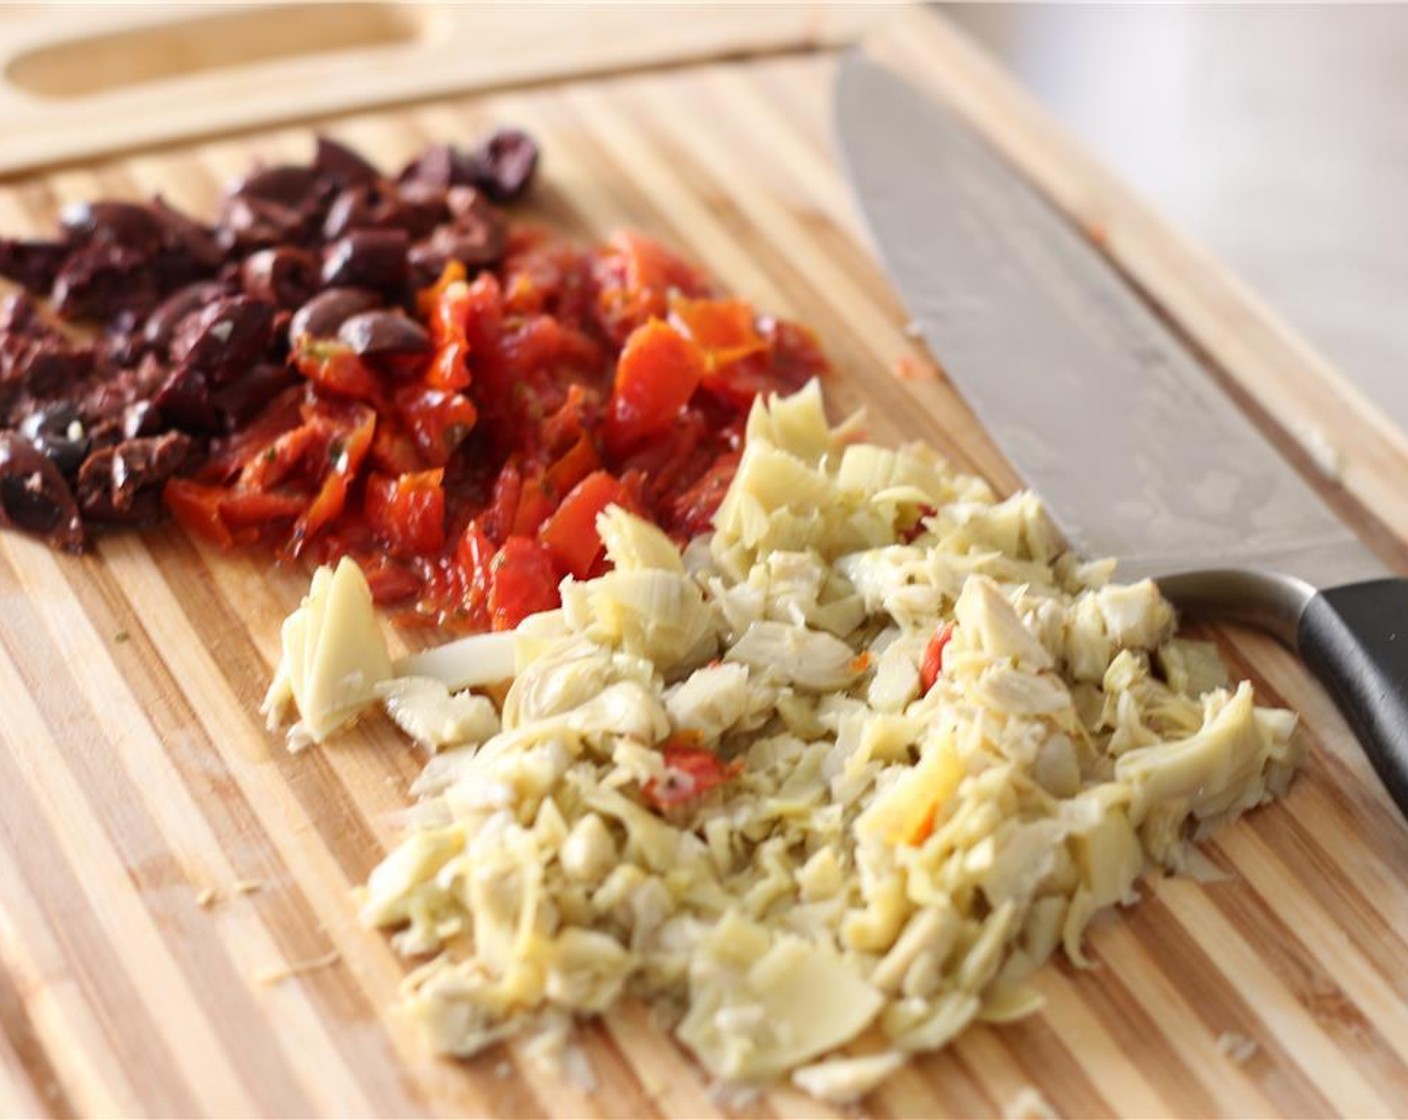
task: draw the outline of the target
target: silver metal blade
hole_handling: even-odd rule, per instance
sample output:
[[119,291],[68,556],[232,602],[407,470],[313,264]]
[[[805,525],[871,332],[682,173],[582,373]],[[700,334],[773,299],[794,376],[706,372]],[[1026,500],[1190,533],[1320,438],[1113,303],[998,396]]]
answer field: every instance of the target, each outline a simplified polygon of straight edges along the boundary
[[852,184],[887,269],[935,356],[1026,480],[1041,494],[1073,546],[1089,555],[1117,555],[1123,576],[1167,574],[1199,567],[1262,567],[1284,571],[1321,586],[1385,574],[1384,567],[1222,393],[1198,362],[1095,250],[1017,174],[937,102],[857,52],[843,59],[836,96],[840,145]]

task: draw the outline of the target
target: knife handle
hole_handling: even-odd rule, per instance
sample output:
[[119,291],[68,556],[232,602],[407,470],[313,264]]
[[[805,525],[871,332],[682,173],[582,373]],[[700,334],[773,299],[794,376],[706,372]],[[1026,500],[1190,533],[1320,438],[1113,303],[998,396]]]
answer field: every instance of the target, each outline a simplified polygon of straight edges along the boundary
[[1336,702],[1394,801],[1408,818],[1408,579],[1389,578],[1337,587],[1314,594],[1302,611],[1298,626],[1298,643],[1301,656]]

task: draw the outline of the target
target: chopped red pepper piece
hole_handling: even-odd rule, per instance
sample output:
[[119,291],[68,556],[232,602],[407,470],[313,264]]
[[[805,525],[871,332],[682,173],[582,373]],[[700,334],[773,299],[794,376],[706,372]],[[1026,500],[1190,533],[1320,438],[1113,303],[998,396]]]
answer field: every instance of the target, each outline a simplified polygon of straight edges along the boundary
[[319,387],[341,396],[374,403],[380,401],[383,395],[383,387],[380,380],[350,348],[341,343],[318,340],[305,340],[293,357],[298,370],[307,378]]
[[506,630],[514,628],[528,615],[556,607],[559,602],[556,576],[546,549],[538,541],[522,536],[510,536],[490,563],[490,586],[487,605],[493,630]]
[[921,666],[920,677],[921,695],[926,695],[933,686],[942,672],[944,652],[954,633],[954,625],[950,621],[941,625],[926,645]]
[[698,798],[724,783],[741,771],[742,762],[726,763],[713,752],[692,744],[687,737],[676,737],[666,742],[661,749],[667,773],[664,781],[648,780],[642,788],[642,797],[658,808],[677,806]]
[[624,506],[630,506],[630,499],[622,483],[605,471],[597,471],[582,479],[562,501],[555,511],[542,525],[539,536],[551,555],[558,571],[583,579],[592,575],[605,549],[596,527],[596,518],[600,512],[613,503]]
[[394,478],[375,473],[368,477],[365,498],[365,509],[369,525],[379,538],[397,555],[408,557],[435,552],[443,547],[445,538],[445,496],[442,486],[444,472],[442,468],[403,474]]
[[676,420],[706,372],[706,365],[702,351],[695,343],[658,318],[637,329],[627,340],[620,358],[603,432],[608,449],[616,454],[642,442],[645,438],[668,429]]
[[670,301],[669,321],[690,337],[704,352],[711,372],[768,349],[769,343],[756,329],[753,309],[746,301],[739,299],[690,299],[676,294]]
[[222,547],[232,547],[233,537],[221,514],[221,505],[229,493],[224,487],[203,485],[183,478],[173,478],[166,483],[163,493],[164,504],[179,523],[190,532]]

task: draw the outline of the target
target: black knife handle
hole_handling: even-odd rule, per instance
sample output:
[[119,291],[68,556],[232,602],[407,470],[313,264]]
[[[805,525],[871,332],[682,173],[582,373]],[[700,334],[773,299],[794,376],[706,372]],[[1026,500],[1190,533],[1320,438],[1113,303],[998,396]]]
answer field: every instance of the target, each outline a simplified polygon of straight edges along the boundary
[[1408,817],[1408,580],[1392,578],[1348,585],[1316,593],[1302,611],[1298,628],[1300,655],[1335,700],[1397,806]]

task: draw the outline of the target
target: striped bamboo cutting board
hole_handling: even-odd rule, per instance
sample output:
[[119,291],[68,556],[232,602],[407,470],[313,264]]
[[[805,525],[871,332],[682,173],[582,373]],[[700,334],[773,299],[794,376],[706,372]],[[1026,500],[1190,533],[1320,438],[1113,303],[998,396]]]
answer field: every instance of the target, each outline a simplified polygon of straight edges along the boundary
[[[512,1044],[465,1064],[436,1061],[390,1009],[403,968],[381,937],[359,929],[348,894],[385,850],[419,760],[385,725],[366,726],[333,747],[290,756],[264,732],[255,709],[277,654],[277,624],[302,594],[305,576],[218,555],[173,532],[105,539],[91,557],[69,558],[7,533],[0,546],[0,1114],[719,1116],[723,1111],[688,1058],[632,1006],[586,1034],[600,1087],[592,1097],[535,1074]],[[1216,635],[1230,659],[1265,695],[1302,711],[1312,758],[1289,798],[1224,832],[1207,850],[1220,876],[1150,884],[1140,905],[1093,929],[1091,972],[1054,963],[1039,976],[1046,1009],[1014,1026],[980,1027],[886,1083],[865,1106],[872,1115],[1002,1114],[1031,1087],[1063,1115],[1408,1115],[1408,837],[1337,716],[1297,663],[1260,636],[1229,630]],[[839,370],[829,388],[836,410],[867,404],[877,439],[928,438],[958,462],[1010,488],[1013,475],[941,373],[906,336],[902,311],[864,245],[828,139],[832,55],[815,53],[607,77],[343,119],[329,129],[392,166],[432,138],[466,137],[492,122],[517,121],[540,136],[547,156],[535,212],[584,239],[628,223],[677,245],[759,305],[816,324]],[[940,24],[918,16],[889,41],[891,57],[937,84],[1080,220],[1099,223],[1110,252],[1216,363],[1225,384],[1297,463],[1296,408],[1313,408],[1321,430],[1345,449],[1343,481],[1327,488],[1352,521],[1395,557],[1408,531],[1406,500],[1394,494],[1408,461],[1401,439],[1345,395],[1328,372],[1216,269],[1170,235],[1042,122],[1019,94]],[[197,212],[211,208],[219,183],[256,156],[306,155],[310,132],[301,128],[145,154],[0,185],[0,229],[45,228],[66,199],[162,192]],[[757,1117],[828,1114],[793,1091],[776,1091],[744,1109]]]

